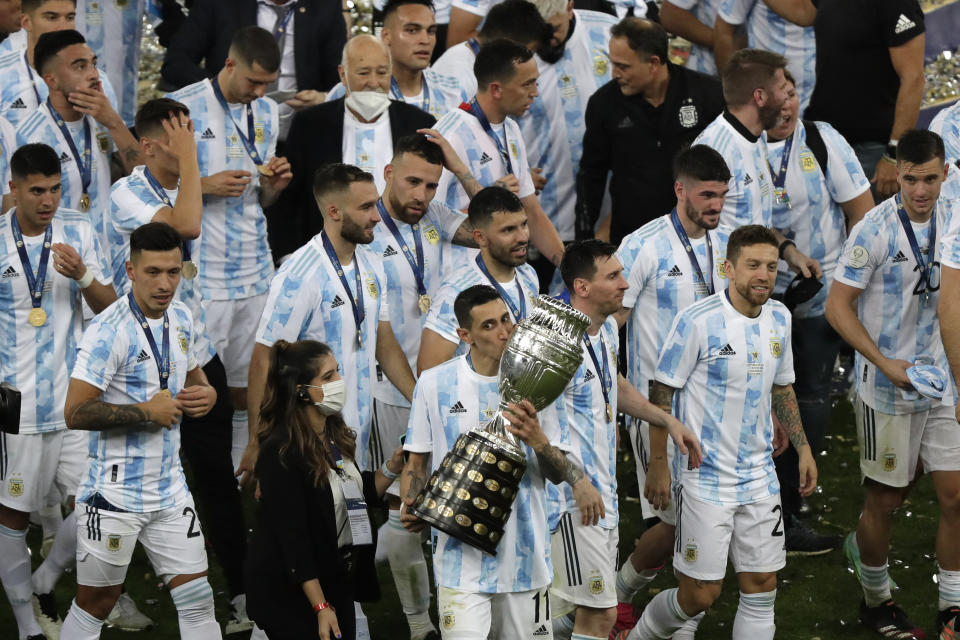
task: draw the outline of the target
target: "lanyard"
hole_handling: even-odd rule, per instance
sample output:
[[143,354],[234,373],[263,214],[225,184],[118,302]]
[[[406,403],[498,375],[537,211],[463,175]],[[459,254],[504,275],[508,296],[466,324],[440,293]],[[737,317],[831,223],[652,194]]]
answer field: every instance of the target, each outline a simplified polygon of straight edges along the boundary
[[24,63],[27,70],[28,75],[31,82],[31,86],[35,95],[37,102],[38,107],[43,102],[41,98],[40,94],[36,86],[36,79],[33,72],[28,59],[27,53],[25,50],[24,55]]
[[[290,6],[286,8],[286,11],[281,19],[279,15],[273,29],[272,34],[278,43],[286,33],[286,28],[294,12],[295,2],[292,2]],[[272,10],[275,7],[271,6]]]
[[518,322],[526,317],[524,294],[521,286],[519,277],[516,277],[516,284],[519,301],[519,308],[513,302],[507,293],[496,279],[491,274],[485,264],[482,255],[478,253],[475,260],[476,264],[510,309],[514,317],[516,322]]
[[694,284],[703,284],[706,288],[706,294],[711,296],[714,292],[713,279],[713,258],[712,243],[708,231],[705,232],[706,238],[706,246],[709,262],[709,277],[705,277],[698,262],[695,252],[685,231],[681,223],[676,208],[670,214],[671,222],[687,254],[697,278]]
[[343,479],[345,472],[344,462],[340,451],[337,445],[331,440],[330,443],[331,455],[335,464],[335,472]]
[[164,311],[163,320],[162,355],[158,350],[152,331],[146,318],[136,302],[132,292],[128,294],[129,307],[135,318],[142,328],[146,337],[158,368],[161,392],[167,390],[169,381],[170,365],[169,323],[166,310]]
[[91,183],[92,169],[91,146],[91,129],[89,121],[86,116],[83,117],[84,133],[84,148],[82,157],[75,144],[73,138],[65,122],[58,112],[53,108],[48,96],[47,104],[50,114],[66,141],[74,158],[81,176],[82,188],[82,193],[87,195]]
[[252,105],[243,105],[247,115],[247,136],[243,133],[240,126],[232,117],[229,105],[226,100],[219,86],[218,78],[214,77],[211,81],[211,83],[215,96],[223,110],[226,118],[230,120],[234,127],[249,156],[257,166],[265,164],[255,146],[255,134],[254,119]]
[[786,205],[787,208],[791,208],[790,199],[785,190],[785,183],[790,155],[795,134],[791,134],[784,142],[779,170],[775,172],[768,159],[768,163],[773,179],[773,184],[776,205]]
[[413,233],[415,245],[413,253],[405,241],[396,224],[387,211],[381,197],[377,202],[378,212],[385,225],[389,230],[400,247],[414,275],[419,295],[422,296],[426,295],[426,289],[424,281],[424,255],[419,223],[411,225]]
[[583,338],[594,366],[600,378],[602,394],[604,399],[607,417],[607,421],[612,421],[613,417],[612,407],[609,400],[609,391],[612,387],[612,380],[610,379],[608,358],[602,334],[600,336],[600,346],[603,358],[603,367],[601,367],[589,336],[585,333]]
[[935,254],[937,229],[936,228],[936,209],[931,216],[927,259],[925,260],[921,252],[911,223],[902,202],[899,192],[896,196],[897,212],[902,226],[906,235],[912,251],[917,262],[920,273],[920,284],[924,285],[925,291],[925,301],[929,299],[929,295],[932,290],[930,280]]
[[354,253],[354,260],[355,282],[357,291],[355,298],[347,281],[342,267],[333,246],[326,234],[321,231],[322,243],[331,264],[334,268],[346,293],[351,305],[356,327],[358,344],[362,347],[362,326],[365,316],[364,301],[362,288],[361,267],[358,254]]
[[52,241],[52,224],[47,226],[44,236],[43,246],[37,270],[36,277],[31,266],[28,254],[17,218],[15,209],[11,216],[11,227],[14,239],[31,295],[31,303],[33,308],[41,308],[42,294],[45,282],[46,272]]
[[[149,169],[146,165],[144,168],[144,177],[156,195],[165,206],[173,208],[174,204],[163,187]],[[191,260],[190,241],[183,239],[183,261],[188,262]]]
[[508,175],[513,173],[511,158],[509,152],[506,137],[506,125],[504,120],[503,126],[504,138],[503,142],[495,133],[489,121],[478,104],[476,96],[468,103],[461,103],[460,109],[469,113],[476,117],[484,131],[494,140],[502,159],[506,166]]
[[[430,113],[430,95],[428,85],[425,76],[421,74],[422,103],[420,109],[425,112]],[[406,102],[406,99],[401,90],[395,78],[391,77],[391,94],[397,101]]]
[[479,42],[476,38],[471,38],[466,41],[467,45],[471,50],[475,56],[479,53],[481,46]]

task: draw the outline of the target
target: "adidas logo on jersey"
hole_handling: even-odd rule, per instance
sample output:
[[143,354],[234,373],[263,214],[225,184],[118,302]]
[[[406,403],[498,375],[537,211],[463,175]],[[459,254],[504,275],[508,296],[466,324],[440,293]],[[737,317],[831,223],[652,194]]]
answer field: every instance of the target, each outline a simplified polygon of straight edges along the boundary
[[449,413],[452,414],[463,414],[467,413],[467,411],[459,400],[450,408]]
[[584,377],[584,381],[586,382],[592,380],[596,378],[595,374],[589,369],[587,369],[585,374]]
[[382,255],[382,257],[390,257],[395,256],[397,255],[397,251],[390,245],[388,245],[384,251]]
[[26,109],[27,107],[22,98],[17,98],[10,106],[9,108],[14,109]]
[[903,14],[900,14],[895,27],[895,34],[899,34],[912,28],[917,27],[915,23]]
[[753,181],[752,177],[748,174],[746,174],[743,182],[744,186],[746,186],[752,183]]
[[533,636],[540,637],[549,635],[545,625],[541,625],[538,629],[533,632]]
[[625,116],[624,118],[617,126],[618,129],[628,129],[633,127],[634,125],[633,121],[628,117],[630,116]]
[[2,279],[7,279],[12,278],[19,277],[19,274],[11,264],[2,274]]
[[344,305],[345,303],[342,298],[341,299],[339,295],[336,295],[331,304],[331,309],[334,309]]
[[201,135],[201,139],[205,140],[209,140],[217,138],[216,137],[212,130],[208,127]]
[[137,363],[141,363],[145,361],[150,359],[151,356],[144,350],[142,349],[137,357]]
[[908,259],[901,250],[896,255],[892,260],[893,263],[900,263],[907,262]]
[[72,161],[72,157],[68,154],[66,152],[62,152],[59,158],[61,164],[64,164],[69,162]]
[[671,270],[667,273],[668,277],[678,277],[683,275],[682,272],[676,264],[675,264]]
[[729,343],[719,351],[718,355],[723,356],[731,356],[736,355],[736,352]]
[[482,165],[492,161],[493,158],[490,156],[485,152],[481,155],[480,161],[480,165]]

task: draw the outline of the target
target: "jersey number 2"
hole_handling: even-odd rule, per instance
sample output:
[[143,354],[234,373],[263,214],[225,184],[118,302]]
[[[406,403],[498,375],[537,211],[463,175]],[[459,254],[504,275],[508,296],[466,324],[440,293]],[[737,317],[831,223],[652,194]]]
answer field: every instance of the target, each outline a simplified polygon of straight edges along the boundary
[[782,527],[782,508],[779,503],[772,508],[771,513],[777,513],[778,519],[770,535],[774,537],[779,537],[784,535]]
[[193,538],[201,535],[201,531],[197,528],[195,528],[197,518],[195,510],[189,506],[184,508],[183,512],[183,516],[189,515],[191,519],[186,536],[188,538]]

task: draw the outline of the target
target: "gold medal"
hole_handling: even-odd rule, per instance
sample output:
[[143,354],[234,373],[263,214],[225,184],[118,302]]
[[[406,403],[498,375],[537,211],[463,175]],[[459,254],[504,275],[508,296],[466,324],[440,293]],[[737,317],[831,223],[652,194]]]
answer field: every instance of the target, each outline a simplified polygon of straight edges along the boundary
[[274,171],[267,166],[263,164],[256,164],[257,170],[261,175],[266,177],[270,177],[274,175]]
[[427,313],[430,308],[432,300],[427,294],[424,294],[419,297],[418,304],[419,309],[421,313]]
[[172,396],[171,392],[167,389],[163,389],[159,391],[158,395],[164,397],[171,398]]
[[614,418],[614,416],[612,408],[610,404],[606,402],[606,414],[607,420],[608,422],[612,422]]
[[196,263],[191,260],[183,262],[182,271],[182,276],[188,280],[192,280],[196,277],[198,273],[198,269]]
[[363,345],[362,340],[362,332],[358,328],[357,333],[357,342],[358,348],[362,348]]
[[41,307],[36,307],[31,310],[28,315],[28,322],[35,327],[41,327],[46,323],[47,315],[45,311]]
[[90,208],[91,204],[91,199],[87,193],[82,193],[79,203],[80,210],[83,212],[88,212]]

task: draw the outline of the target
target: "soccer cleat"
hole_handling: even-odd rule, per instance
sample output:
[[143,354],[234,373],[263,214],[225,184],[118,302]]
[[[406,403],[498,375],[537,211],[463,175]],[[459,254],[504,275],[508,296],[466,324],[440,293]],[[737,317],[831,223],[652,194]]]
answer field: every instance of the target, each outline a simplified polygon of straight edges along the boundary
[[48,640],[48,639],[45,635],[41,634],[36,634],[38,635],[34,635],[28,636],[26,640]]
[[876,607],[867,607],[865,601],[861,600],[859,618],[861,624],[867,628],[875,631],[883,637],[898,640],[926,640],[926,633],[910,621],[905,612],[890,599]]
[[937,621],[938,636],[939,640],[960,640],[960,611],[960,607],[952,606],[938,613]]
[[45,559],[49,553],[55,541],[55,535],[51,535],[43,538],[40,552],[41,558]]
[[231,617],[225,624],[224,634],[227,635],[252,630],[254,623],[247,615],[246,610],[246,601],[245,594],[241,594],[234,597],[231,601]]
[[631,603],[617,603],[617,619],[611,630],[609,636],[610,640],[614,640],[619,636],[621,631],[625,632],[622,637],[626,637],[626,633],[633,629],[639,619],[638,611]]
[[128,593],[121,593],[117,602],[105,621],[107,626],[125,631],[140,631],[149,629],[154,626],[154,621],[139,611],[135,603]]
[[838,536],[819,534],[798,518],[787,516],[786,521],[785,534],[786,540],[785,544],[787,555],[796,556],[814,556],[828,553],[836,547],[840,541]]
[[45,594],[33,593],[33,608],[36,619],[47,640],[59,640],[60,632],[63,622],[59,615],[56,600],[53,592]]
[[[846,559],[853,569],[857,580],[862,586],[862,580],[861,576],[862,566],[858,547],[856,543],[856,532],[852,531],[844,540],[843,548]],[[889,583],[891,591],[899,589],[897,583],[890,576]]]

